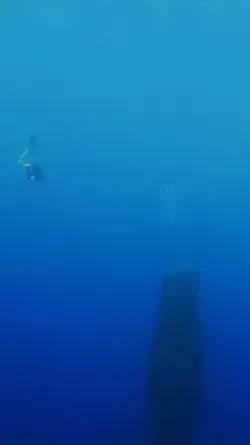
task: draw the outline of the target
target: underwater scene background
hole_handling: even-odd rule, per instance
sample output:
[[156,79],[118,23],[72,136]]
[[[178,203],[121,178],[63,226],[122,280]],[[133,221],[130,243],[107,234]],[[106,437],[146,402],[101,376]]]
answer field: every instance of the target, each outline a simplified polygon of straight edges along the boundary
[[[250,444],[250,386],[249,382],[250,288],[250,174],[250,87],[250,4],[245,0],[105,0],[21,0],[2,0],[0,4],[0,145],[0,203],[1,219],[0,248],[0,445],[55,445],[131,445]],[[191,439],[154,434],[147,394],[158,386],[149,387],[149,368],[155,377],[160,369],[164,378],[153,406],[158,421],[166,425],[169,413],[181,412],[178,430],[183,431],[188,413],[196,400]],[[179,285],[167,279],[172,291],[161,286],[165,276],[185,269],[199,271],[199,289],[191,286],[189,296],[196,291],[194,317],[178,318],[178,342],[174,293]],[[168,347],[162,342],[161,358],[156,362],[150,352],[155,336],[162,292],[166,289],[166,299],[175,314],[161,320]],[[17,162],[29,146],[31,134],[36,136],[35,157],[44,172],[44,182],[25,180],[25,168]],[[183,369],[183,353],[191,371],[171,384],[178,370]],[[176,363],[167,353],[170,349],[178,355]],[[182,321],[189,326],[181,338]],[[185,375],[185,394],[180,390]],[[186,294],[184,282],[179,298]],[[202,330],[193,328],[198,319]],[[193,349],[199,332],[199,347]],[[196,386],[198,399],[190,390]],[[170,399],[166,387],[173,389]],[[185,347],[175,350],[176,343]],[[159,394],[165,394],[159,405]]]

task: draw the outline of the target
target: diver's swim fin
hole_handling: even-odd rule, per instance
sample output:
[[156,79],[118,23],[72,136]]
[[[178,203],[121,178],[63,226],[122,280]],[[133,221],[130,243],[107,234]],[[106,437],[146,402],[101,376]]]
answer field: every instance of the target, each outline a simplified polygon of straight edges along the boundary
[[36,147],[36,136],[35,134],[31,134],[29,140],[29,149],[34,149],[32,148]]

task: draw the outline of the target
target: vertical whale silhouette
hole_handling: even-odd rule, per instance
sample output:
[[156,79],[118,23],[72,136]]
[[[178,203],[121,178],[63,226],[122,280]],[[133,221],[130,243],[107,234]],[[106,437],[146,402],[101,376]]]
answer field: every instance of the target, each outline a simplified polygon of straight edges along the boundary
[[198,311],[200,279],[199,275],[196,271],[180,270],[179,272],[167,274],[163,280],[162,295],[149,359],[148,382],[148,404],[147,429],[153,437],[152,443],[159,445],[192,445],[195,435],[197,415],[202,395],[203,377],[203,352],[202,329]]

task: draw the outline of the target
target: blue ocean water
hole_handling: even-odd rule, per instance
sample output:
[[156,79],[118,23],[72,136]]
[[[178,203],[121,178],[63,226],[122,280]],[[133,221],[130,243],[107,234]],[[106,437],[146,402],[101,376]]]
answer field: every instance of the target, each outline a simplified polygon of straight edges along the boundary
[[[0,296],[0,445],[55,445],[131,445],[144,444],[145,393],[148,357],[163,274],[173,265],[185,263],[200,269],[202,277],[200,305],[205,341],[205,381],[196,439],[198,445],[248,444],[250,439],[249,330],[249,281],[250,221],[249,198],[250,91],[249,32],[250,7],[246,0],[123,0],[119,1],[39,0],[2,0],[0,6],[0,110],[1,114],[0,187],[1,217]],[[17,161],[25,149],[30,135],[35,133],[37,137],[36,155],[47,177],[44,183],[25,181]]]

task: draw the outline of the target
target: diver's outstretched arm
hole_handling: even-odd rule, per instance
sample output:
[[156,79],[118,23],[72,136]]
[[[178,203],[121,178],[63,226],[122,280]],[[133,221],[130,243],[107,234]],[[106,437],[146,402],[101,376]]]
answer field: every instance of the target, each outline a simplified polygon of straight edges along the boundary
[[35,134],[31,134],[29,138],[29,140],[28,147],[20,157],[17,163],[23,167],[25,166],[25,164],[29,163],[29,159],[35,158],[34,152],[32,155],[32,151],[35,150],[36,144],[36,136]]
[[26,159],[29,153],[29,150],[25,150],[24,152],[20,157],[18,161],[18,164],[22,166],[24,166],[26,164],[25,159],[25,157]]

